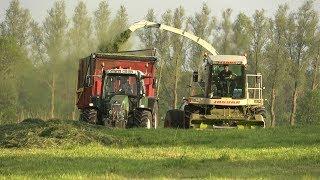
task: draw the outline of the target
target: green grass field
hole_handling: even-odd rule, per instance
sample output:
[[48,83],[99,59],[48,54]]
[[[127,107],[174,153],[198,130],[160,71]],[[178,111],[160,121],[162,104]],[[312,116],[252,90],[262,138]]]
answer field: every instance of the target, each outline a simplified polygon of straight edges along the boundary
[[164,129],[153,130],[135,129],[126,130],[108,129],[71,121],[52,121],[46,122],[31,120],[19,124],[0,126],[0,178],[37,179],[87,179],[158,178],[224,178],[228,178],[305,179],[320,179],[320,127],[306,127],[263,129],[241,129],[204,131]]

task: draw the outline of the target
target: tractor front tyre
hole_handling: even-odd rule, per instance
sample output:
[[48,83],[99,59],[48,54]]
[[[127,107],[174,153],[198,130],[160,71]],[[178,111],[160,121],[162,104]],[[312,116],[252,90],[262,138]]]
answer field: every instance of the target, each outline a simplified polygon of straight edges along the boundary
[[86,109],[82,110],[80,117],[80,121],[86,122],[92,124],[96,124],[98,120],[97,111],[94,109]]
[[184,112],[180,110],[176,109],[171,110],[167,111],[164,124],[164,128],[185,128],[184,121]]
[[152,113],[148,110],[136,110],[136,112],[134,114],[134,127],[143,128],[151,129],[152,125]]

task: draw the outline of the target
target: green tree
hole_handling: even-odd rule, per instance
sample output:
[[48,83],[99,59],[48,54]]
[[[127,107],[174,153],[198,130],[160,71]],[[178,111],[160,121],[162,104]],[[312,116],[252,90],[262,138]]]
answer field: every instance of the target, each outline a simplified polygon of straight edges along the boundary
[[[191,28],[191,31],[197,36],[209,42],[209,40],[216,25],[216,20],[213,16],[211,19],[211,11],[207,3],[203,3],[202,7],[200,12],[196,12],[194,16],[195,17],[191,17],[187,20]],[[200,66],[198,65],[202,63],[203,58],[204,50],[202,47],[197,44],[192,42],[191,47],[190,53],[191,57],[191,67],[194,69],[198,68]]]
[[256,11],[253,16],[253,24],[251,32],[252,32],[251,52],[250,55],[251,53],[253,60],[254,63],[249,64],[254,68],[254,73],[259,73],[257,72],[261,71],[260,65],[262,64],[262,60],[265,46],[267,42],[268,36],[268,20],[265,15],[265,10],[256,10]]
[[24,53],[22,47],[18,45],[18,43],[14,37],[10,36],[0,36],[0,73],[1,77],[0,82],[0,123],[10,123],[18,119],[18,100],[19,96],[18,81],[17,72],[21,69],[22,65],[26,58]]
[[[77,81],[77,75],[73,72],[77,72],[78,63],[78,59],[82,58],[86,56],[95,49],[92,38],[92,33],[91,18],[89,17],[85,3],[80,1],[74,10],[74,14],[72,20],[72,27],[69,32],[70,36],[70,40],[71,46],[68,57],[72,61],[66,61],[64,67],[63,73],[67,78],[64,79],[62,83],[65,82],[69,82],[64,84],[65,93],[61,95],[64,96],[63,100],[65,105],[65,109],[68,113],[71,111],[70,107],[73,107],[71,118],[74,119],[76,118],[76,113],[77,109],[75,105],[77,100],[77,98],[75,94]],[[103,32],[99,32],[101,36],[103,36]],[[101,2],[103,5],[104,1]]]
[[298,102],[297,115],[298,124],[315,125],[319,125],[320,123],[320,110],[319,112],[320,106],[320,91],[319,89],[315,89],[317,90],[307,92]]
[[295,125],[296,121],[297,101],[298,97],[301,95],[301,91],[303,87],[305,79],[305,75],[306,69],[309,63],[309,55],[311,48],[312,43],[315,35],[318,22],[318,16],[317,12],[313,8],[313,1],[306,1],[299,9],[296,14],[292,14],[289,23],[289,27],[288,46],[290,54],[291,59],[293,63],[292,71],[293,81],[293,92],[291,100],[292,102],[290,119],[289,119],[291,126]]
[[[178,91],[179,87],[178,86],[178,82],[180,81],[181,73],[181,67],[184,63],[186,51],[184,45],[185,47],[185,39],[178,35],[174,34],[171,36],[172,54],[172,58],[174,70],[174,75],[173,96],[174,94],[173,103],[173,108],[177,108],[178,100]],[[184,29],[185,17],[185,12],[184,8],[181,6],[177,8],[176,8],[174,12],[173,19],[173,26],[176,28],[180,29]]]
[[113,33],[111,32],[109,32],[109,26],[111,22],[110,16],[111,12],[110,8],[109,10],[109,4],[107,3],[108,2],[104,0],[100,2],[99,5],[98,9],[94,12],[94,21],[96,36],[99,45],[100,44],[105,44],[109,42],[110,42],[110,37],[109,33]]
[[76,54],[77,58],[79,58],[85,56],[95,48],[92,48],[93,44],[92,43],[92,34],[91,19],[88,14],[87,10],[86,5],[84,2],[80,1],[76,7],[74,11],[74,14],[72,20],[72,27],[70,30],[70,35],[72,46],[71,45],[73,54]]
[[314,38],[313,39],[313,45],[311,46],[312,66],[313,70],[312,71],[312,77],[311,90],[313,91],[319,88],[319,75],[320,57],[320,32],[318,29],[316,34]]
[[[139,31],[138,34],[138,36],[140,40],[143,44],[144,47],[142,48],[149,49],[155,47],[156,35],[157,32],[158,34],[158,31],[152,28],[148,28],[143,31]],[[156,22],[156,17],[153,9],[149,9],[146,16],[145,17],[146,20],[152,22]]]
[[29,10],[22,8],[20,4],[19,0],[12,0],[10,3],[9,7],[6,11],[5,17],[4,21],[2,25],[3,30],[3,34],[8,35],[14,37],[20,46],[26,46],[28,37],[29,25],[31,19]]
[[276,122],[276,112],[275,110],[277,106],[276,104],[279,93],[281,86],[285,83],[286,77],[286,73],[289,69],[288,54],[286,50],[286,35],[288,16],[288,5],[283,5],[278,8],[276,13],[274,22],[270,23],[270,33],[269,37],[271,42],[267,45],[266,52],[267,56],[266,61],[267,59],[267,74],[266,72],[267,77],[267,81],[270,88],[271,94],[270,112],[271,114],[271,126],[275,128]]
[[232,54],[233,49],[232,38],[233,34],[231,17],[232,11],[231,9],[225,9],[227,10],[223,11],[222,16],[221,29],[222,33],[220,39],[219,37],[221,46],[219,53],[224,54]]
[[[116,16],[113,20],[111,24],[110,31],[113,32],[114,37],[113,35],[112,41],[113,41],[117,38],[127,38],[125,37],[119,37],[120,33],[121,33],[128,29],[129,25],[129,21],[127,11],[125,7],[125,6],[122,5],[118,11],[117,10]],[[131,45],[130,41],[126,41],[125,43],[119,45],[119,50],[127,49],[132,46]]]
[[[170,57],[170,43],[168,43],[168,41],[171,37],[171,33],[167,31],[159,31],[156,35],[156,40],[155,44],[158,51],[159,59],[158,66],[159,64],[158,77],[158,85],[157,90],[158,96],[161,100],[162,99],[159,103],[160,108],[160,114],[165,114],[167,110],[171,103],[170,100],[174,99],[171,93],[168,89],[169,89],[168,85],[172,80],[173,73],[172,72],[172,67],[170,67],[169,62],[171,58]],[[161,17],[161,23],[171,26],[172,24],[173,19],[173,15],[171,10],[167,10]]]
[[44,36],[43,29],[37,22],[33,21],[30,24],[30,38],[29,42],[30,47],[31,57],[33,61],[33,64],[38,67],[38,66],[43,65],[46,63],[46,51],[44,41]]
[[126,31],[128,28],[128,16],[126,8],[122,5],[118,11],[117,12],[115,17],[112,21],[110,28],[109,26],[109,31],[110,41],[105,42],[101,42],[98,47],[99,51],[104,52],[117,52],[120,50],[125,50],[131,47],[130,35],[130,31]]
[[58,1],[54,3],[54,5],[48,12],[48,14],[44,22],[44,29],[45,45],[49,59],[47,71],[49,75],[47,82],[50,89],[51,95],[51,107],[50,114],[51,118],[55,118],[55,104],[57,87],[56,84],[58,73],[59,65],[66,55],[65,48],[65,43],[68,24],[67,17],[65,13],[65,5],[64,1]]
[[252,22],[250,18],[243,13],[239,13],[234,23],[233,24],[233,30],[234,34],[233,38],[233,42],[235,46],[234,54],[242,55],[250,52],[250,45],[252,37],[252,31],[251,33],[252,27]]

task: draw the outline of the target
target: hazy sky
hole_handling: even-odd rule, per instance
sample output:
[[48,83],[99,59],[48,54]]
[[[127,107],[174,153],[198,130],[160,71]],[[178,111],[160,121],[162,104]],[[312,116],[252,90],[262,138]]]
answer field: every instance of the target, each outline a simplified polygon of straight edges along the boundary
[[[108,0],[109,5],[112,10],[113,14],[116,12],[120,5],[125,5],[128,11],[130,22],[135,22],[143,19],[146,13],[149,8],[154,8],[157,15],[158,16],[165,12],[166,9],[172,9],[177,7],[181,4],[185,9],[187,15],[192,15],[195,11],[199,11],[201,6],[203,2],[207,2],[209,6],[212,10],[213,15],[220,16],[222,11],[227,8],[233,8],[233,17],[240,12],[244,12],[248,15],[252,15],[253,12],[257,9],[265,9],[268,16],[272,16],[276,10],[279,4],[287,3],[291,9],[297,9],[305,1],[301,0],[222,0],[209,0],[205,1],[197,0],[159,0],[155,1],[149,0]],[[46,15],[47,11],[53,4],[54,0],[19,0],[24,8],[28,8],[30,10],[33,17],[36,21],[42,21]],[[8,7],[10,0],[0,0],[0,21],[2,21],[4,17],[5,11]],[[67,13],[70,18],[74,8],[79,1],[80,0],[66,0],[67,9]],[[100,0],[83,0],[85,1],[90,12],[93,12],[98,6]],[[315,7],[320,13],[320,0],[315,0]]]

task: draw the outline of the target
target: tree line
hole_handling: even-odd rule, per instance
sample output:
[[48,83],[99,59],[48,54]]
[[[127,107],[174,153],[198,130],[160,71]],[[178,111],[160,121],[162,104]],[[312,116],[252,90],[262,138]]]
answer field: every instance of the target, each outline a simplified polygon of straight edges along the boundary
[[[78,112],[75,106],[78,60],[94,52],[102,50],[103,45],[114,41],[118,35],[129,27],[129,16],[125,7],[121,5],[114,15],[107,1],[101,1],[93,14],[89,13],[85,4],[80,0],[76,7],[70,20],[66,15],[66,9],[64,1],[56,1],[53,6],[49,9],[43,22],[39,23],[33,20],[28,9],[23,8],[18,0],[12,0],[0,25],[0,91],[0,123],[17,122],[27,117],[77,119]],[[266,107],[268,111],[269,126],[304,124],[320,124],[320,98],[319,81],[320,46],[319,13],[314,7],[314,1],[305,1],[303,5],[296,10],[291,10],[289,6],[285,4],[279,6],[273,17],[267,17],[264,9],[256,10],[252,17],[241,12],[233,18],[232,9],[223,10],[221,18],[214,17],[211,9],[205,2],[197,13],[191,16],[186,16],[185,9],[181,6],[174,9],[168,9],[158,17],[153,9],[149,9],[145,16],[145,20],[158,22],[191,32],[211,43],[220,54],[232,54],[241,55],[246,54],[248,59],[248,69],[250,73],[262,72],[265,87],[264,94]],[[183,97],[188,97],[188,88],[193,70],[197,69],[203,58],[204,50],[199,46],[177,35],[155,29],[146,29],[137,32],[141,48],[156,48],[158,53],[158,87],[160,110],[162,117],[167,109],[179,107]],[[120,47],[120,50],[127,50],[137,46],[132,38]]]

